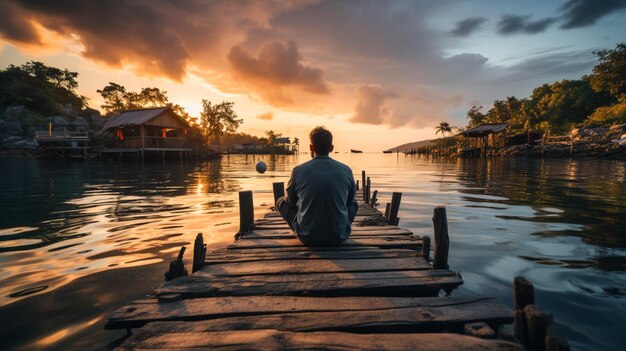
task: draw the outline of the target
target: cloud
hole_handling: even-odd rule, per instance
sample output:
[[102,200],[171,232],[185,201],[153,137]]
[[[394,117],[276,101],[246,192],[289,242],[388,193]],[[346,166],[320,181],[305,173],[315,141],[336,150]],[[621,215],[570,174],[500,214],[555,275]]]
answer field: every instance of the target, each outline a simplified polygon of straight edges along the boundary
[[291,41],[286,45],[281,42],[269,42],[264,44],[255,57],[239,46],[233,46],[227,56],[235,75],[255,89],[269,102],[275,105],[282,105],[291,103],[293,99],[281,88],[296,87],[310,93],[319,94],[327,94],[329,90],[328,85],[324,80],[322,70],[302,63],[302,58],[295,42]]
[[482,24],[488,20],[482,17],[471,17],[460,21],[456,23],[456,25],[454,29],[450,31],[451,34],[458,37],[464,37],[468,36],[480,28]]
[[271,112],[266,112],[268,113],[261,114],[256,116],[257,119],[266,120],[272,120],[273,118],[273,113]]
[[529,15],[515,15],[507,14],[502,16],[502,17],[498,23],[497,28],[498,33],[502,35],[509,35],[523,33],[530,34],[534,34],[545,31],[549,27],[556,22],[556,19],[551,17],[532,21],[530,20],[531,16]]
[[626,9],[626,0],[604,0],[600,1],[594,0],[569,0],[559,8],[563,13],[562,19],[564,22],[560,27],[564,29],[569,29],[585,27],[595,24],[599,19],[611,13],[617,12]]
[[398,96],[394,91],[387,90],[380,86],[376,85],[366,85],[358,87],[357,92],[357,99],[354,114],[349,120],[352,122],[377,125],[381,124],[393,115],[393,111],[384,103],[389,99],[397,98]]

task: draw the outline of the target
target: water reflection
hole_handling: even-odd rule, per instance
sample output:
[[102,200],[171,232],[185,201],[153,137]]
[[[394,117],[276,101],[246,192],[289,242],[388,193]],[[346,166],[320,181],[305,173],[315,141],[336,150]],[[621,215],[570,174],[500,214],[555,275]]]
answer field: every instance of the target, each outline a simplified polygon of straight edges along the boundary
[[[152,164],[50,163],[29,159],[0,158],[1,175],[0,216],[0,319],[12,317],[12,324],[0,331],[0,340],[11,340],[11,346],[74,348],[89,348],[108,342],[117,334],[100,331],[108,312],[131,299],[144,297],[161,283],[163,271],[180,246],[189,244],[200,231],[212,249],[229,244],[238,228],[237,190],[253,190],[256,215],[260,217],[272,202],[272,181],[286,181],[293,166],[309,159],[307,155],[298,157],[237,155],[225,157],[220,161],[191,164]],[[399,223],[419,234],[432,235],[432,207],[442,204],[447,206],[451,239],[450,265],[462,273],[466,283],[455,294],[490,294],[511,305],[511,278],[522,273],[535,283],[539,303],[557,316],[557,329],[579,349],[615,349],[626,341],[619,329],[626,311],[626,233],[623,228],[626,223],[626,162],[604,160],[434,160],[390,154],[333,154],[352,167],[359,179],[361,169],[367,170],[383,206],[393,191],[403,192]],[[254,166],[260,159],[268,163],[266,174],[255,173]]]

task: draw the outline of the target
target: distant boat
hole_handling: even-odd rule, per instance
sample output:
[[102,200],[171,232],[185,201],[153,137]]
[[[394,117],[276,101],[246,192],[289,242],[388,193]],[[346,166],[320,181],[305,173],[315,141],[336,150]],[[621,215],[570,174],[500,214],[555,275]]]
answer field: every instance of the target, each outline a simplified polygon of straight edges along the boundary
[[391,150],[384,150],[383,153],[388,154],[393,153],[393,151]]
[[360,150],[351,149],[351,151],[350,149],[351,153],[362,153],[362,151]]

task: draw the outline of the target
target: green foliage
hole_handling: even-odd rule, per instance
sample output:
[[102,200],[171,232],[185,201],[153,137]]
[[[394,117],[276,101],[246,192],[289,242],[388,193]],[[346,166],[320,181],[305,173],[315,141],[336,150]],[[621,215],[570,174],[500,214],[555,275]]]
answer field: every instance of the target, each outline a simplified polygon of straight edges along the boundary
[[79,111],[87,106],[87,98],[76,94],[78,73],[47,66],[40,62],[32,61],[20,66],[11,65],[0,71],[0,110],[10,106],[23,105],[30,110],[44,116],[63,114],[63,106],[71,105],[74,110]]
[[239,119],[233,108],[235,102],[223,102],[219,104],[213,104],[209,101],[203,98],[202,102],[203,110],[200,117],[200,127],[205,135],[211,137],[218,137],[226,133],[234,133],[241,123],[243,123],[243,119]]
[[119,84],[110,81],[109,84],[102,89],[97,91],[103,98],[105,103],[101,107],[110,114],[117,113],[126,110],[167,106],[171,107],[173,111],[184,118],[189,121],[190,117],[183,107],[179,105],[170,102],[166,91],[162,91],[158,88],[154,87],[149,87],[143,88],[138,92],[127,91],[125,87]]
[[626,102],[622,102],[611,106],[607,106],[601,107],[595,110],[593,114],[590,115],[585,124],[589,126],[603,126],[615,124],[622,124],[626,123]]
[[602,50],[592,52],[599,57],[599,63],[593,69],[593,73],[588,77],[592,87],[595,91],[608,93],[616,99],[622,102],[626,102],[626,43],[619,43],[614,50]]
[[613,50],[605,50],[594,52],[599,58],[599,62],[593,69],[593,74],[578,80],[564,80],[550,84],[544,84],[534,89],[531,95],[527,98],[520,99],[510,96],[504,100],[495,100],[492,107],[484,114],[480,111],[482,107],[473,106],[467,113],[468,127],[474,127],[482,123],[509,123],[511,133],[519,133],[529,130],[543,130],[552,133],[561,133],[584,124],[591,125],[618,123],[623,123],[623,108],[620,104],[612,106],[616,101],[626,102],[626,44],[621,43]]
[[443,120],[440,124],[435,127],[436,131],[436,135],[437,134],[441,133],[444,137],[446,132],[451,132],[452,130],[448,122],[443,122]]

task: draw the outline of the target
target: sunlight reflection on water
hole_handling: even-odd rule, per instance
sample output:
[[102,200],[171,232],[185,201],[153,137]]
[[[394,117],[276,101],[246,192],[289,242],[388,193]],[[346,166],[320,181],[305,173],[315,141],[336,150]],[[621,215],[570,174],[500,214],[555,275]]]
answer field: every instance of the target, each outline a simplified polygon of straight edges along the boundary
[[[432,208],[441,204],[447,206],[451,239],[450,266],[464,275],[465,283],[455,294],[491,294],[510,306],[512,277],[523,273],[535,283],[539,303],[556,315],[557,327],[578,349],[611,348],[620,343],[602,344],[601,340],[625,338],[618,331],[626,311],[626,250],[625,162],[599,160],[476,160],[434,161],[399,155],[341,154],[332,155],[351,166],[358,180],[362,169],[366,170],[383,206],[393,191],[403,192],[399,223],[420,235],[432,235]],[[269,164],[266,174],[254,173],[254,165],[260,157],[228,156],[219,161],[196,164],[127,164],[83,163],[53,164],[31,159],[0,159],[0,168],[13,170],[2,174],[3,191],[0,196],[0,306],[5,306],[43,294],[53,296],[60,287],[81,284],[81,279],[111,270],[130,271],[131,267],[154,266],[172,260],[181,245],[189,245],[200,231],[211,249],[229,244],[238,228],[237,191],[253,190],[256,217],[260,217],[272,204],[271,182],[286,181],[293,166],[308,159],[306,155],[298,157],[262,157]],[[76,319],[56,317],[56,327],[24,338],[57,344],[85,330],[75,327]],[[102,303],[124,304],[131,297],[122,290],[113,292],[92,291]],[[79,312],[84,320],[96,320],[90,328],[101,328],[102,317],[84,309]],[[139,285],[138,276],[121,277],[116,286]],[[593,313],[607,327],[599,329],[584,317]],[[161,279],[163,271],[152,269],[153,279]],[[67,303],[67,309],[81,308]],[[145,294],[155,287],[145,286]],[[29,323],[27,315],[22,323]]]

